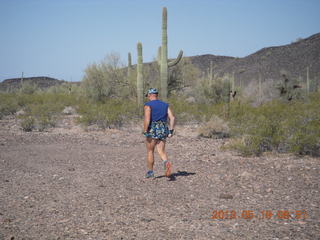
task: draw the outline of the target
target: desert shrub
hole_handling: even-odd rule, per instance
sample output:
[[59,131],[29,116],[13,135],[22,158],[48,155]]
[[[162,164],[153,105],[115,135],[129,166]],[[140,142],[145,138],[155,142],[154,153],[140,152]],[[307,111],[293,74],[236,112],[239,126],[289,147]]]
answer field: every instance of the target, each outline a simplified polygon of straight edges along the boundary
[[[182,90],[186,87],[191,87],[191,89],[195,89],[194,88],[197,83],[196,79],[199,79],[200,75],[200,71],[196,66],[192,64],[191,60],[187,58],[182,58],[180,62],[178,64],[171,68],[169,68],[168,92],[169,96],[172,96],[179,92],[180,94],[185,95],[189,95],[183,91]],[[159,66],[155,63],[156,70],[155,72],[159,74]]]
[[36,129],[40,131],[44,131],[46,129],[50,127],[54,127],[57,120],[63,108],[63,105],[56,102],[44,102],[46,103],[41,103],[29,105],[25,107],[25,116],[23,116],[23,118],[27,118],[29,117],[34,119],[34,129]]
[[100,64],[92,64],[88,66],[85,70],[85,75],[82,82],[82,86],[85,92],[87,97],[95,101],[103,102],[107,100],[110,96],[116,96],[118,97],[128,93],[128,81],[126,73],[123,68],[122,70],[123,65],[121,62],[119,54],[113,53],[108,55]]
[[103,129],[108,128],[118,128],[122,126],[125,122],[137,117],[139,112],[137,108],[137,104],[135,102],[123,101],[114,99],[110,99],[104,103],[95,103],[89,102],[79,105],[77,110],[80,115],[77,121],[85,126],[88,126],[94,124]]
[[200,122],[208,122],[213,115],[218,115],[218,116],[222,113],[223,109],[223,104],[216,104],[216,105],[205,103],[199,103],[195,102],[191,103],[187,101],[185,97],[181,97],[171,96],[168,101],[169,105],[173,111],[176,116],[177,120],[177,123]]
[[14,93],[0,93],[0,119],[7,115],[14,114],[19,108],[19,106]]
[[23,131],[29,132],[33,130],[34,128],[35,130],[35,119],[31,116],[23,116],[22,115],[20,124]]
[[249,135],[243,135],[245,136],[234,137],[229,140],[228,144],[222,146],[222,150],[234,150],[238,152],[243,156],[247,156],[258,155],[260,154],[259,150],[259,146],[257,146],[255,145],[259,142],[258,141],[254,141]]
[[65,82],[65,83],[57,85],[52,86],[45,90],[46,92],[50,93],[59,94],[63,94],[68,95],[78,93],[80,89],[80,86],[77,84],[69,82]]
[[33,84],[29,82],[23,82],[21,85],[20,89],[19,89],[21,93],[26,94],[32,94],[36,92],[38,90],[39,90],[38,86],[35,84]]
[[178,123],[184,123],[186,122],[195,120],[195,115],[197,115],[197,104],[193,103],[190,103],[186,102],[184,98],[171,97],[168,101],[170,107],[174,113],[176,117]]
[[41,92],[37,92],[31,95],[27,94],[20,93],[16,95],[17,105],[24,109],[25,114],[21,118],[21,125],[25,124],[28,125],[31,121],[32,118],[34,122],[32,123],[33,127],[29,131],[35,129],[41,131],[54,126],[61,113],[65,106],[74,106],[82,102],[78,100],[73,95],[61,93]]
[[199,83],[194,89],[193,94],[198,102],[204,104],[202,103],[209,104],[214,104],[222,102],[224,98],[223,94],[225,93],[224,88],[224,82],[222,79],[218,78],[211,80],[207,78],[202,78],[199,82]]
[[253,107],[249,105],[243,104],[237,107],[231,106],[229,126],[232,136],[242,140],[233,143],[233,147],[245,155],[258,155],[266,151],[291,152],[302,154],[320,155],[320,111],[319,94],[310,97],[306,102],[298,101],[293,101],[289,103],[285,103],[281,101],[273,101],[262,105],[258,107]]
[[21,107],[29,106],[35,104],[50,104],[68,106],[74,106],[82,102],[83,98],[80,97],[76,94],[66,94],[62,92],[56,93],[52,92],[48,92],[42,91],[44,92],[38,92],[30,95],[26,94],[16,94],[15,97],[18,105]]
[[320,156],[320,100],[320,93],[315,93],[310,95],[309,99],[305,102],[299,102],[292,104],[288,110],[289,116],[286,120],[284,125],[285,133],[285,137],[288,147],[290,151],[298,154],[307,154],[316,156]]
[[229,136],[229,129],[228,125],[225,120],[222,119],[215,115],[211,117],[211,118],[209,121],[203,124],[198,129],[199,136],[203,137],[212,138],[224,138]]

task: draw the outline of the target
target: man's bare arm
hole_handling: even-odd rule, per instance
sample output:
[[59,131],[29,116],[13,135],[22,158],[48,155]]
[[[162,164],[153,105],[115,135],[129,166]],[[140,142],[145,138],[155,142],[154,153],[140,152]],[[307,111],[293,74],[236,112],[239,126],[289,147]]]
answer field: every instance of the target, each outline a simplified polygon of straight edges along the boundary
[[175,117],[171,109],[170,108],[169,106],[168,110],[169,124],[169,128],[170,130],[174,129],[175,125]]
[[144,106],[144,132],[147,132],[148,131],[149,123],[150,125],[151,113],[151,108],[148,106]]

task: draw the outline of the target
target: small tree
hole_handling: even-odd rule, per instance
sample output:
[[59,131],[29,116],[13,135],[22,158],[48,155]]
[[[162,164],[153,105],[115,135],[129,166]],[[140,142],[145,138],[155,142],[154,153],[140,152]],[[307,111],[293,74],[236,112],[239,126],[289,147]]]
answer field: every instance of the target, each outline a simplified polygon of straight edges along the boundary
[[95,101],[105,101],[109,97],[120,97],[126,95],[128,90],[128,86],[126,74],[123,69],[123,65],[120,59],[120,55],[116,53],[112,53],[107,55],[103,61],[99,64],[95,63],[88,66],[85,70],[85,75],[82,81],[82,85],[88,97]]

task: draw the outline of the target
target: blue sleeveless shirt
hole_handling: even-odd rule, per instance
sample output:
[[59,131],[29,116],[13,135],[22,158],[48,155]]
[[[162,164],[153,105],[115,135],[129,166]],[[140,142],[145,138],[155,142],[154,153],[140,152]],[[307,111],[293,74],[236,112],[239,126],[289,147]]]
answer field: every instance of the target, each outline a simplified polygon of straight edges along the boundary
[[154,121],[158,121],[167,122],[168,114],[167,115],[169,105],[166,103],[162,101],[158,100],[153,100],[144,104],[145,106],[149,106],[151,109],[151,122]]

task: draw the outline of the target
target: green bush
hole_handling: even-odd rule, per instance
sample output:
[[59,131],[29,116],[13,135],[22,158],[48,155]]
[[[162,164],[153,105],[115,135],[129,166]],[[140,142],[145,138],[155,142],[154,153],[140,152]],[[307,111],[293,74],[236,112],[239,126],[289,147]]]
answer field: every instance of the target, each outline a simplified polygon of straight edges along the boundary
[[105,103],[94,103],[90,102],[84,103],[78,106],[77,111],[81,116],[78,118],[78,122],[84,125],[84,126],[88,126],[93,124],[97,124],[101,129],[110,128],[118,128],[122,126],[126,122],[134,118],[139,116],[139,113],[136,102],[123,101],[119,100],[112,99],[114,100],[109,100]]
[[224,104],[217,104],[215,105],[207,103],[190,103],[186,101],[186,98],[182,97],[177,97],[173,96],[169,98],[168,102],[176,117],[177,121],[177,123],[181,124],[191,122],[199,122],[199,123],[208,121],[215,115],[219,116],[223,116],[223,108]]
[[34,119],[34,125],[33,129],[38,129],[36,130],[42,131],[50,127],[56,126],[55,125],[55,124],[64,106],[56,102],[44,102],[46,103],[32,104],[25,107],[25,118],[30,118]]
[[232,136],[243,140],[231,144],[236,149],[246,155],[258,155],[266,151],[289,152],[300,154],[320,155],[320,111],[319,94],[313,94],[306,102],[298,101],[293,101],[289,103],[285,103],[281,101],[274,101],[255,107],[245,104],[237,106],[231,104],[230,113],[230,119],[229,124]]
[[300,154],[320,155],[320,97],[320,93],[315,93],[310,95],[309,99],[304,103],[299,102],[290,106],[290,116],[287,120],[285,125],[286,135],[287,143],[290,151]]
[[15,94],[9,93],[0,93],[0,119],[1,119],[5,116],[12,114],[14,114],[19,108],[18,102],[15,97]]
[[20,91],[21,93],[26,94],[32,94],[36,92],[38,90],[39,90],[38,86],[35,84],[28,82],[24,82],[21,84]]
[[229,128],[226,122],[227,121],[225,121],[217,116],[214,115],[210,120],[202,125],[198,130],[199,136],[209,138],[224,138],[229,137]]
[[98,64],[92,64],[88,66],[85,70],[85,75],[81,84],[87,97],[93,101],[102,102],[106,101],[111,96],[123,97],[122,93],[123,94],[129,92],[128,85],[129,85],[126,73],[123,68],[123,64],[121,62],[120,55],[116,53],[112,53],[107,55],[105,59]]
[[[62,93],[42,92],[37,92],[33,94],[17,93],[11,95],[11,98],[7,98],[9,103],[15,106],[15,109],[23,108],[25,113],[21,118],[21,124],[26,125],[31,124],[31,119],[33,119],[32,128],[25,127],[30,131],[34,129],[41,131],[45,130],[47,128],[55,126],[55,124],[58,118],[65,106],[74,106],[77,104],[81,104],[82,100],[77,98],[75,95]],[[24,128],[24,126],[21,127]]]
[[21,121],[20,123],[22,130],[27,132],[32,131],[35,127],[35,119],[31,116],[23,116],[22,118],[21,116]]

